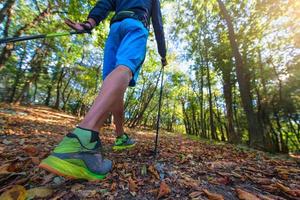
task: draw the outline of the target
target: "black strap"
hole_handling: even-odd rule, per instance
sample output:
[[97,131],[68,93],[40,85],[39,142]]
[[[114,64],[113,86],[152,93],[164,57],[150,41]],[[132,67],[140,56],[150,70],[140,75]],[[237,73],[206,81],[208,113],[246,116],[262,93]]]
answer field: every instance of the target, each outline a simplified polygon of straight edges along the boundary
[[117,13],[113,16],[110,22],[110,25],[114,24],[113,23],[121,21],[127,18],[132,18],[141,21],[145,27],[145,28],[149,29],[149,21],[147,12],[144,11],[140,9],[127,9],[129,10],[124,10]]

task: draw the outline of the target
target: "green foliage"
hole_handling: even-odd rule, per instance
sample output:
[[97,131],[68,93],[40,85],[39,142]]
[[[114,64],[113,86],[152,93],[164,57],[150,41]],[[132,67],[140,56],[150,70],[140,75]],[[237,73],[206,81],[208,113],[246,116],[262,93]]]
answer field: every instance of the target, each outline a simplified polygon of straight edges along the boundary
[[[185,133],[196,137],[248,144],[250,139],[247,129],[247,118],[241,101],[235,66],[236,62],[234,58],[226,24],[220,13],[218,0],[209,1],[191,0],[166,0],[161,2],[164,8],[165,20],[165,28],[168,40],[168,61],[170,65],[166,68],[162,112],[162,128],[172,132]],[[263,127],[265,139],[275,151],[289,152],[300,148],[299,116],[300,106],[299,86],[300,82],[299,38],[300,32],[298,11],[300,7],[297,1],[268,0],[264,1],[235,1],[222,0],[231,17],[242,58],[250,81],[250,94],[256,115]],[[81,35],[15,43],[5,62],[5,66],[0,72],[0,85],[1,101],[35,104],[45,104],[81,116],[87,112],[99,91],[102,80],[101,73],[103,62],[103,50],[109,29],[109,20],[105,20],[93,31],[93,35]],[[61,0],[35,1],[18,0],[11,9],[11,14],[6,16],[0,27],[1,34],[11,36],[37,34],[66,31],[70,29],[62,22],[67,18],[77,21],[84,21],[89,11],[97,0],[88,1],[76,0],[67,1]],[[131,127],[142,126],[155,129],[159,94],[160,59],[157,53],[153,31],[151,31],[148,46],[148,52],[136,87],[128,89],[125,98],[126,116],[126,124]],[[1,54],[7,53],[5,46],[1,46]],[[188,64],[189,69],[181,71]]]

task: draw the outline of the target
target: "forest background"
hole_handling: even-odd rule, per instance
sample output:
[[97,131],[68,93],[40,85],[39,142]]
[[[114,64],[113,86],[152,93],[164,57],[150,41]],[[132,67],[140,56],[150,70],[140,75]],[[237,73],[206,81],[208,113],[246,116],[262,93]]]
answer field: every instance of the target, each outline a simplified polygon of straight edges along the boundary
[[[168,66],[166,70],[163,99],[161,126],[165,130],[180,134],[186,134],[201,138],[238,144],[245,144],[251,147],[271,152],[293,152],[300,149],[300,27],[300,2],[296,0],[244,0],[240,1],[216,0],[207,1],[199,0],[161,0],[168,50]],[[109,19],[95,29],[92,35],[82,35],[4,44],[0,45],[0,101],[18,104],[41,104],[82,117],[88,110],[99,91],[102,80],[101,75],[104,43],[109,31]],[[77,21],[84,21],[89,11],[97,1],[67,0],[0,0],[0,26],[1,38],[7,37],[68,31],[68,27],[62,22],[67,18]],[[155,129],[159,94],[159,86],[161,66],[152,29],[148,43],[148,53],[136,87],[128,89],[125,99],[126,116],[126,125],[131,128],[138,127]]]

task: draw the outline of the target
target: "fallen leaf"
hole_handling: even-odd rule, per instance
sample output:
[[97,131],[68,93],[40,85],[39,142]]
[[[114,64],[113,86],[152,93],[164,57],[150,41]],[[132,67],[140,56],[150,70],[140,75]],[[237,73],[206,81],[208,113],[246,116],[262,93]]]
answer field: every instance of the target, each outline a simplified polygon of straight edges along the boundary
[[26,146],[26,148],[25,146],[23,150],[30,156],[36,156],[38,152],[37,148],[33,146]]
[[189,197],[193,199],[197,198],[203,194],[203,192],[197,191],[191,193],[190,192]]
[[209,200],[224,200],[223,196],[219,194],[209,192],[208,190],[204,189],[203,190],[204,194],[205,193]]
[[254,178],[254,177],[250,179],[256,183],[263,185],[268,185],[272,184],[272,181],[270,179],[264,178]]
[[5,164],[0,167],[0,175],[10,174],[14,172],[19,172],[22,168],[24,163],[22,162],[18,162],[20,161],[16,160],[10,163]]
[[128,180],[129,187],[129,191],[132,192],[137,192],[138,191],[138,187],[133,179],[130,177]]
[[231,183],[231,181],[229,177],[221,177],[216,179],[215,179],[212,181],[211,182],[215,184],[221,184],[226,185],[230,183]]
[[10,164],[5,164],[1,166],[0,169],[0,175],[10,174],[11,172],[8,171],[10,166]]
[[171,192],[171,191],[168,185],[163,181],[162,181],[160,185],[159,192],[157,198],[157,199],[161,199],[160,198],[168,196]]
[[206,163],[213,169],[224,168],[231,168],[237,165],[237,164],[233,162],[220,161],[216,161],[214,162],[210,162]]
[[157,171],[153,165],[151,165],[151,167],[150,165],[148,169],[151,174],[154,175],[155,178],[160,179],[160,177]]
[[26,199],[26,195],[27,191],[26,190],[23,186],[19,185],[16,185],[12,187],[12,188],[5,192],[0,196],[0,200],[24,200]]
[[75,184],[71,187],[71,191],[75,193],[75,192],[84,188],[85,186],[81,184],[77,183]]
[[12,143],[12,142],[6,139],[5,138],[2,142],[3,144],[8,145]]
[[277,188],[286,193],[292,196],[296,196],[294,197],[300,196],[300,190],[293,190],[287,187],[282,184],[278,183],[275,184]]
[[45,198],[52,195],[53,194],[53,190],[49,188],[43,187],[37,187],[39,188],[34,188],[27,190],[27,197],[28,199],[39,198]]
[[183,176],[183,179],[180,179],[178,180],[180,184],[186,186],[184,187],[198,189],[199,187],[199,181],[196,180],[188,176]]
[[77,190],[77,194],[81,199],[85,199],[90,198],[96,196],[97,192],[96,190],[79,190],[78,192]]
[[260,194],[258,195],[259,199],[264,200],[274,200],[274,198],[263,195]]
[[40,161],[39,157],[31,157],[32,162],[36,165],[39,165],[40,163]]
[[238,195],[238,198],[241,200],[258,200],[260,199],[256,196],[250,193],[238,188],[236,188],[236,191]]
[[117,183],[116,182],[112,183],[112,184],[110,188],[110,191],[114,192],[115,191],[117,187]]
[[0,153],[1,155],[4,151],[5,147],[0,146]]
[[43,177],[43,180],[42,185],[44,185],[50,182],[51,180],[52,182],[52,180],[55,176],[55,174],[51,174],[53,173],[46,175],[48,176]]

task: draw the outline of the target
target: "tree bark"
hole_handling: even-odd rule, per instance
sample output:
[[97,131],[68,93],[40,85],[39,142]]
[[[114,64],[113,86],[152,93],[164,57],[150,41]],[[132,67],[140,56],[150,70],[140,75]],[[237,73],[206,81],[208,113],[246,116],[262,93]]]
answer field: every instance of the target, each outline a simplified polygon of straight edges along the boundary
[[[14,33],[14,37],[18,37],[19,36],[25,31],[35,26],[39,23],[46,17],[50,14],[51,10],[51,7],[49,3],[48,6],[43,12],[42,12],[37,16],[34,18],[32,22],[24,25],[24,26],[17,30],[15,34]],[[8,60],[12,53],[14,49],[14,43],[7,43],[4,47],[0,56],[0,70],[3,68],[7,60]]]
[[4,6],[3,7],[0,11],[0,23],[2,23],[5,18],[5,16],[8,16],[8,14],[15,2],[15,0],[7,0]]
[[264,135],[263,130],[258,120],[253,108],[252,98],[250,86],[250,79],[249,74],[244,66],[241,54],[239,50],[238,44],[236,38],[232,21],[226,8],[224,4],[221,0],[217,0],[220,10],[221,14],[224,18],[226,22],[228,30],[228,35],[232,49],[235,60],[237,78],[239,85],[243,107],[247,118],[249,135],[250,141],[250,146],[257,149],[265,149],[264,144]]
[[223,87],[224,99],[225,97],[226,111],[227,124],[228,134],[228,140],[230,143],[239,144],[241,140],[240,136],[239,135],[235,130],[234,128],[233,117],[233,111],[232,104],[233,106],[232,94],[232,90],[231,71],[231,67],[228,69],[223,69],[222,71],[224,84]]

